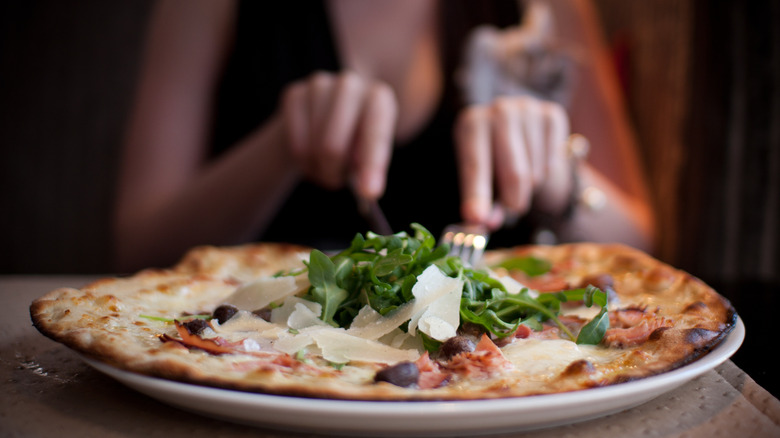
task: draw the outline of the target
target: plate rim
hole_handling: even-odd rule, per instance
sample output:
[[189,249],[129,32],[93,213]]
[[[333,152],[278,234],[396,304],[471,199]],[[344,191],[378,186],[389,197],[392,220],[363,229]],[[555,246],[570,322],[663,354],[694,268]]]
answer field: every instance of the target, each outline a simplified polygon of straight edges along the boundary
[[[85,363],[102,373],[137,391],[170,405],[206,416],[254,426],[333,434],[380,433],[387,436],[414,433],[428,436],[445,435],[468,435],[476,433],[519,431],[572,423],[603,416],[628,409],[647,402],[713,369],[728,360],[741,346],[746,332],[743,321],[737,316],[733,329],[715,348],[700,358],[679,368],[650,377],[605,387],[592,388],[564,393],[482,400],[408,401],[378,401],[321,399],[250,392],[206,386],[154,377],[124,370],[84,356]],[[203,400],[227,403],[219,407],[236,407],[245,412],[263,408],[266,413],[260,417],[220,411],[213,403],[196,404]],[[464,427],[464,416],[479,416],[482,421],[485,415],[492,415],[493,422],[481,421],[473,428]],[[519,414],[524,412],[537,414],[553,410],[553,414],[529,419]],[[555,411],[567,411],[561,408],[584,408],[570,414],[555,415]],[[456,421],[443,429],[440,420]],[[359,420],[356,424],[343,424],[344,419]],[[292,425],[286,418],[291,415],[298,421]],[[180,399],[170,398],[177,395],[188,395]],[[311,421],[299,421],[309,416]],[[272,419],[268,415],[282,415]]]

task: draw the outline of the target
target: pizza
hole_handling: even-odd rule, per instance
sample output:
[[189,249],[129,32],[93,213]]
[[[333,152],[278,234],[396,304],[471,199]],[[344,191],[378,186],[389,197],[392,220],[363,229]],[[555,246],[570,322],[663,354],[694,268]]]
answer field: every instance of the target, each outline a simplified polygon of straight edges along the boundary
[[696,360],[719,344],[735,326],[737,315],[730,302],[700,280],[635,249],[617,244],[575,243],[550,246],[531,245],[488,251],[481,267],[470,267],[448,253],[424,227],[414,223],[410,231],[387,236],[357,233],[349,248],[331,254],[291,244],[258,243],[229,247],[204,246],[192,249],[173,268],[147,269],[130,276],[102,279],[79,289],[59,288],[34,301],[29,311],[38,331],[91,359],[127,371],[187,383],[269,394],[356,400],[475,400],[557,393],[614,385],[670,371]]

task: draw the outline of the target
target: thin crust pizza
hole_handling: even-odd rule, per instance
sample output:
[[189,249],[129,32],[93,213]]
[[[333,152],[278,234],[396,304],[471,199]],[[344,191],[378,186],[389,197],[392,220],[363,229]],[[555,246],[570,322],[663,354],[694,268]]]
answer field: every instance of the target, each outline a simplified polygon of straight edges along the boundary
[[581,243],[552,246],[526,246],[486,252],[483,267],[475,269],[450,256],[423,227],[415,224],[412,232],[386,236],[357,234],[350,247],[334,255],[294,245],[262,243],[233,247],[198,247],[170,269],[149,269],[128,277],[103,279],[79,289],[60,288],[34,301],[30,309],[34,326],[45,335],[86,356],[124,370],[189,383],[261,393],[356,400],[435,400],[486,399],[566,392],[616,384],[667,372],[697,359],[716,346],[734,327],[737,315],[729,302],[701,281],[642,252],[622,245]]

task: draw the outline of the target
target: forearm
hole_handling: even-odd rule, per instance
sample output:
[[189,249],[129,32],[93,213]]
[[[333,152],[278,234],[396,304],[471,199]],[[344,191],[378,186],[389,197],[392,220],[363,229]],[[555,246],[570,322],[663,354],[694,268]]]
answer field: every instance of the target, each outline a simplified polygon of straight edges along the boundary
[[579,47],[583,54],[577,71],[578,85],[569,109],[572,132],[584,135],[592,145],[587,163],[581,171],[580,190],[593,186],[605,194],[606,204],[600,209],[577,208],[573,217],[560,228],[559,233],[564,240],[584,240],[622,242],[647,250],[652,250],[655,223],[637,141],[625,105],[624,99],[607,49],[595,6],[588,0],[575,0],[570,3],[548,2],[554,11],[561,40],[574,47]]
[[[190,247],[202,244],[233,244],[248,240],[262,232],[299,179],[298,172],[285,146],[284,128],[280,119],[274,119],[247,137],[219,160],[201,169],[187,182],[163,197],[154,198],[153,194],[120,197],[115,220],[115,250],[117,266],[119,270],[130,270],[152,265],[165,266],[175,261]],[[148,198],[156,199],[149,203]]]
[[[579,172],[580,183],[578,188],[579,196],[570,218],[562,222],[556,231],[561,241],[587,241],[623,243],[647,251],[651,251],[654,235],[654,218],[651,208],[644,199],[633,197],[628,192],[617,186],[589,166],[583,165]],[[590,205],[581,198],[587,190],[592,197]]]

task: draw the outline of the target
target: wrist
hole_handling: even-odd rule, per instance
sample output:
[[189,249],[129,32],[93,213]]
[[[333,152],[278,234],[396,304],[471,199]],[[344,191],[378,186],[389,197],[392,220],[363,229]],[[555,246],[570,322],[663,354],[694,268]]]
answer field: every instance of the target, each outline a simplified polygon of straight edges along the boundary
[[[566,170],[562,173],[567,177],[568,192],[558,191],[565,194],[562,201],[559,194],[557,199],[543,193],[537,198],[541,201],[537,208],[533,209],[530,216],[535,229],[534,240],[540,243],[558,243],[562,229],[570,223],[580,210],[597,211],[603,209],[607,201],[605,193],[595,185],[592,179],[586,177],[590,172],[585,160],[589,151],[589,141],[580,134],[572,134],[567,140],[567,149],[568,161]],[[558,201],[554,205],[550,199]]]
[[556,165],[549,170],[547,179],[534,198],[534,208],[547,215],[562,216],[570,216],[578,201],[583,187],[581,175],[590,147],[588,140],[580,134],[571,134],[564,144],[566,159],[557,161]]

